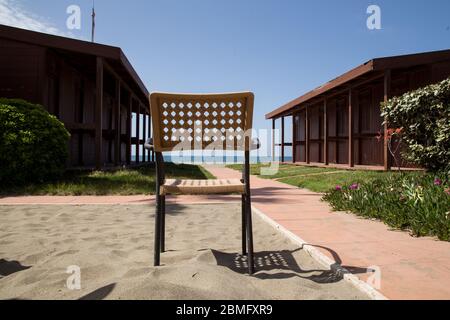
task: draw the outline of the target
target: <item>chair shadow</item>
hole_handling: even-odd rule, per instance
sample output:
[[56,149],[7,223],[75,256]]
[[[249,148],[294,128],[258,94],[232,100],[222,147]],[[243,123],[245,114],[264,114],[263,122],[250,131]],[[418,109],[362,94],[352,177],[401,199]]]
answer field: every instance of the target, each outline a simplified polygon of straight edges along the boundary
[[2,278],[21,271],[31,268],[31,266],[23,266],[20,262],[16,261],[8,261],[4,259],[0,259],[0,279]]
[[[331,266],[329,270],[319,269],[310,269],[312,270],[303,269],[297,262],[294,256],[295,253],[303,250],[303,246],[295,250],[267,251],[255,252],[254,256],[256,273],[252,276],[261,280],[274,279],[285,279],[297,277],[310,280],[314,282],[322,284],[329,283],[335,283],[341,281],[346,273],[343,269],[353,274],[362,274],[374,271],[365,267],[341,266],[342,261],[334,250],[321,246],[317,246],[330,252],[335,259],[335,263]],[[237,253],[227,253],[211,250],[219,266],[224,266],[237,273],[246,274],[248,269],[247,257]]]
[[[182,215],[186,214],[185,210],[189,208],[189,205],[185,205],[177,203],[166,203],[166,216],[170,215],[171,216],[175,216]],[[156,207],[156,203],[154,206],[154,208],[155,212],[150,213],[149,216],[151,218],[155,218]]]

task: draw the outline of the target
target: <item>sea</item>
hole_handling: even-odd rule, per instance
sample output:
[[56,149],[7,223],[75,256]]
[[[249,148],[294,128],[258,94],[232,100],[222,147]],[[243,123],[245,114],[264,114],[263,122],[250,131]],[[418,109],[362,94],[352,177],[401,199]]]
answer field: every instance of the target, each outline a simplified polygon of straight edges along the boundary
[[[215,157],[205,156],[194,156],[196,157],[188,156],[181,157],[179,156],[174,156],[169,153],[164,153],[164,160],[167,162],[181,163],[190,164],[213,163],[222,164],[237,164],[244,163],[244,156],[219,156]],[[250,162],[254,164],[263,163],[269,163],[273,161],[271,156],[250,156]],[[292,162],[292,156],[285,156],[285,162]],[[132,155],[132,161],[136,161],[137,158],[136,155]],[[139,156],[141,162],[143,160],[143,156]],[[275,160],[277,161],[281,161],[281,157]]]

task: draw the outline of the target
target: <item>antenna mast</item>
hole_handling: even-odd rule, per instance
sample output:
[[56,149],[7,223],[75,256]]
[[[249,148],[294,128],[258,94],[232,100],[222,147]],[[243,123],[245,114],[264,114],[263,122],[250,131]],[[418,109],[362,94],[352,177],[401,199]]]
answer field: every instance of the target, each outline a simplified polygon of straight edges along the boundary
[[92,11],[92,28],[91,41],[94,42],[95,38],[95,0],[93,0]]

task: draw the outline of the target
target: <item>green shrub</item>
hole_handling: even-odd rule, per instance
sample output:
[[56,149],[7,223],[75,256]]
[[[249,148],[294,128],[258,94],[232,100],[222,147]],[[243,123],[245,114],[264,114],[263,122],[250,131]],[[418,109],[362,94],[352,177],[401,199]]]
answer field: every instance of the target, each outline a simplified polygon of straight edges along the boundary
[[434,171],[438,170],[449,169],[450,159],[450,78],[440,83],[428,86],[418,90],[404,94],[403,96],[394,98],[382,105],[382,116],[386,118],[387,122],[391,128],[402,128],[401,138],[406,148],[402,156],[407,160],[423,167]]
[[382,179],[376,179],[360,185],[355,184],[351,186],[337,187],[323,197],[335,210],[352,212],[358,215],[381,220],[392,227],[405,230],[410,230],[414,236],[437,236],[440,240],[450,241],[450,187],[449,176],[444,173],[436,175],[427,174],[417,175],[408,175],[402,174],[389,176]]
[[29,103],[22,100],[2,99],[0,101],[0,183],[4,185],[18,185],[27,182],[41,182],[48,179],[56,178],[63,173],[68,156],[68,144],[69,134],[62,123],[54,116],[49,114],[42,106]]

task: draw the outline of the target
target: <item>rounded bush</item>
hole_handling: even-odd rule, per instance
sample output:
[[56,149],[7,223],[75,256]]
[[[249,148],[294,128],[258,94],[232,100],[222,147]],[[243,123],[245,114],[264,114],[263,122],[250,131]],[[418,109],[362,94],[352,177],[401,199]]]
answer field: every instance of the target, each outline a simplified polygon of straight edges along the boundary
[[4,185],[17,185],[29,182],[42,182],[46,180],[57,178],[64,172],[68,154],[68,147],[69,133],[61,122],[54,116],[48,113],[42,106],[16,99],[6,99],[0,98],[0,183]]
[[405,151],[403,155],[407,160],[428,169],[435,171],[450,169],[450,78],[437,84],[434,84],[418,90],[407,93],[402,96],[394,98],[382,105],[382,116],[385,117],[390,127],[401,129],[401,139],[405,145]]

